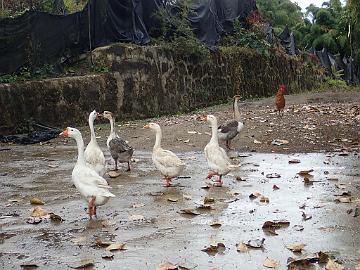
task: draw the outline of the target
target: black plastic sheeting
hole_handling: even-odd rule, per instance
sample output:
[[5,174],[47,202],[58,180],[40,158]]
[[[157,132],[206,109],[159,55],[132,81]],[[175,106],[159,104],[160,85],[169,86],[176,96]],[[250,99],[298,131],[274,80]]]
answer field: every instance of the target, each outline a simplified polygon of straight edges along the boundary
[[281,40],[281,44],[285,49],[288,55],[296,55],[298,54],[298,50],[296,46],[296,44],[295,39],[292,31],[291,33],[287,25],[279,36],[280,40]]
[[[63,16],[33,11],[29,11],[17,18],[8,18],[0,20],[0,75],[15,72],[24,66],[40,66],[46,64],[52,64],[61,63],[72,57],[89,50],[89,17],[90,19],[90,35],[92,48],[107,45],[114,42],[131,42],[142,45],[150,43],[152,30],[160,28],[155,15],[159,7],[173,5],[177,1],[165,0],[90,0],[83,11]],[[232,31],[232,25],[235,19],[245,20],[247,16],[257,9],[255,0],[198,0],[191,8],[189,19],[196,35],[199,39],[211,48],[219,41],[221,34]]]
[[36,144],[36,143],[48,141],[57,137],[58,137],[61,131],[60,129],[44,126],[45,125],[34,124],[33,127],[34,128],[38,130],[34,131],[33,131],[26,134],[12,135],[5,135],[7,136],[0,135],[0,142],[3,143],[13,143],[26,145],[29,144]]

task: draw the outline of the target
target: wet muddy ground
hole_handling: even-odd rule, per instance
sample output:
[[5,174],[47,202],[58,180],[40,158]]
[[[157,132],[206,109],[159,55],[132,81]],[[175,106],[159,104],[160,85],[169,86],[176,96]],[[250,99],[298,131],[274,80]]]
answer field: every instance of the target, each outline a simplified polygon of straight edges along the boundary
[[[59,138],[44,144],[28,146],[0,145],[0,227],[0,268],[5,269],[18,269],[35,265],[40,269],[68,269],[91,265],[86,269],[155,269],[163,262],[167,261],[185,269],[266,269],[263,265],[267,258],[278,262],[277,269],[287,269],[288,258],[309,258],[321,250],[347,269],[358,269],[360,262],[360,171],[358,106],[360,99],[354,100],[359,92],[351,92],[341,95],[337,92],[328,94],[312,93],[288,97],[289,107],[282,119],[277,118],[271,109],[272,99],[243,103],[241,110],[246,119],[247,129],[233,142],[238,151],[230,152],[234,163],[241,163],[240,169],[225,177],[223,187],[206,187],[207,166],[202,150],[209,139],[209,126],[195,120],[200,113],[212,112],[224,121],[229,113],[229,105],[218,106],[187,115],[156,119],[164,128],[164,148],[175,150],[188,165],[182,177],[173,181],[174,187],[163,188],[161,177],[151,162],[151,150],[154,139],[153,134],[140,128],[147,120],[121,124],[120,131],[136,148],[132,172],[125,172],[125,166],[121,166],[121,175],[116,178],[106,177],[116,196],[98,210],[98,219],[89,221],[86,212],[86,203],[80,196],[71,182],[71,171],[76,160],[75,141]],[[45,219],[35,225],[27,223],[32,210],[37,206],[29,204],[32,198],[39,198],[45,203],[42,208],[61,217],[62,222]],[[114,168],[105,145],[108,126],[103,124],[98,132],[100,144],[106,155],[109,169]],[[286,220],[283,227],[275,229],[262,229],[265,221]],[[125,243],[125,250],[106,252],[106,246],[110,243]],[[305,245],[301,254],[292,252],[286,246],[299,242]],[[261,248],[244,248],[241,243],[253,245],[256,239],[265,239]],[[315,262],[305,269],[324,269],[326,264]],[[201,250],[219,243],[219,248],[210,253]],[[287,144],[281,145],[270,144],[275,139],[289,140]],[[302,170],[313,170],[310,174],[298,175]],[[87,128],[83,127],[85,138],[88,142]],[[192,214],[182,214],[183,209],[188,209]],[[217,222],[222,226],[209,226]],[[311,101],[312,107],[304,107]]]
[[[270,258],[279,262],[279,269],[286,269],[288,257],[297,258],[321,251],[330,253],[348,269],[354,269],[360,262],[360,217],[354,217],[360,202],[360,156],[353,153],[343,157],[338,154],[244,154],[233,160],[242,164],[239,170],[232,175],[226,176],[223,187],[201,188],[205,185],[206,167],[202,152],[187,152],[180,155],[188,164],[184,177],[174,181],[174,186],[169,188],[162,187],[162,181],[152,164],[150,152],[136,152],[133,172],[128,173],[122,172],[118,178],[108,178],[112,191],[117,196],[106,205],[99,208],[98,220],[89,221],[86,212],[86,205],[70,182],[70,175],[75,159],[75,149],[71,146],[53,146],[30,146],[25,152],[21,146],[12,147],[0,161],[1,169],[1,262],[3,269],[18,269],[23,265],[35,264],[41,269],[64,269],[80,266],[89,259],[93,264],[89,269],[155,269],[160,263],[167,261],[191,269],[262,269],[264,260]],[[34,206],[29,203],[32,197],[38,197],[46,203],[41,207],[64,218],[61,223],[45,220],[37,224],[30,224],[26,222]],[[98,246],[96,241],[126,243],[126,250],[112,252],[112,260],[104,259],[105,247]],[[287,226],[276,230],[277,235],[262,229],[263,222],[284,219],[291,223]],[[262,249],[250,249],[246,252],[238,252],[236,244],[266,238]],[[226,249],[214,254],[209,254],[201,250],[214,243],[223,243]],[[285,247],[296,242],[305,243],[304,252],[295,254]],[[306,184],[298,171],[313,169],[311,183]],[[212,209],[198,209],[206,197],[215,199],[210,205]],[[181,214],[181,209],[192,209],[199,215]],[[257,192],[268,198],[250,198],[249,195]],[[350,198],[348,203],[335,202],[340,198]],[[218,220],[222,225],[216,228],[209,225]],[[322,269],[323,265],[315,263],[312,269]],[[298,159],[301,163],[289,164],[292,159]],[[268,178],[275,173],[279,174],[280,178]],[[305,221],[302,212],[311,218]],[[274,190],[274,184],[280,189]]]

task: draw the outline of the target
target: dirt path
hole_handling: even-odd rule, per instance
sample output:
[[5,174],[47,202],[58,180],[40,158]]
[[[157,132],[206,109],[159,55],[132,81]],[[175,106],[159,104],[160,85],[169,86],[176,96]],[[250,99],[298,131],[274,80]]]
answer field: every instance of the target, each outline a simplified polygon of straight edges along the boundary
[[[270,98],[253,101],[242,102],[239,106],[245,125],[244,130],[233,141],[232,146],[241,151],[271,152],[284,153],[328,151],[337,151],[341,149],[354,150],[359,150],[360,138],[360,90],[337,92],[332,91],[300,94],[286,96],[286,109],[283,117],[278,117],[274,110],[274,99]],[[202,150],[209,140],[209,125],[196,120],[199,115],[211,113],[218,117],[218,122],[223,123],[231,119],[232,115],[230,102],[229,104],[212,107],[189,114],[121,123],[118,127],[119,133],[133,145],[137,150],[149,150],[153,147],[154,137],[148,130],[141,129],[143,125],[150,121],[158,122],[163,128],[163,145],[176,151],[187,151]],[[101,128],[96,134],[101,137],[100,141],[105,142],[109,131],[109,124],[96,125]],[[277,146],[270,143],[276,139],[287,140],[288,144]],[[90,135],[86,126],[84,132],[85,136]],[[188,131],[196,131],[196,134],[189,134]]]

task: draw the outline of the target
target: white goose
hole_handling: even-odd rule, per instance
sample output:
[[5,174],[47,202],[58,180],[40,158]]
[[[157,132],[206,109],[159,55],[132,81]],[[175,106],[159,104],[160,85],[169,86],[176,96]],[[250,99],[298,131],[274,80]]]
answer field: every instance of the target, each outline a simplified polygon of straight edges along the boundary
[[217,182],[220,187],[222,184],[222,176],[228,174],[232,170],[238,167],[237,165],[232,165],[228,156],[227,155],[225,150],[219,146],[218,139],[217,120],[215,116],[211,115],[207,115],[200,118],[202,121],[206,121],[210,122],[212,130],[212,136],[209,143],[205,146],[204,150],[206,159],[208,163],[210,170],[207,177],[209,179],[216,175],[218,176]]
[[174,153],[168,150],[164,150],[161,146],[162,133],[159,125],[155,123],[150,123],[146,125],[145,124],[144,128],[150,129],[156,132],[156,137],[155,144],[153,148],[152,159],[157,169],[161,172],[164,177],[165,182],[163,186],[170,187],[172,178],[179,176],[185,167],[185,163],[180,160]]
[[238,101],[239,101],[241,97],[239,95],[235,95],[234,98],[233,111],[234,109],[234,120],[228,122],[224,125],[219,126],[218,128],[218,132],[219,140],[226,141],[226,146],[230,151],[230,144],[231,140],[235,138],[240,132],[244,127],[244,125],[240,120],[240,113],[238,107]]
[[94,128],[94,120],[101,114],[98,114],[94,109],[89,115],[89,119],[88,119],[91,135],[91,139],[85,150],[84,157],[85,155],[86,164],[93,169],[102,177],[105,173],[105,159],[104,155],[97,142],[95,133]]
[[104,204],[108,201],[110,197],[116,197],[107,189],[111,188],[103,177],[99,176],[96,171],[86,165],[84,154],[84,144],[82,136],[79,130],[74,128],[68,127],[59,135],[63,136],[70,137],[76,140],[78,151],[78,156],[77,161],[74,168],[72,172],[72,180],[77,189],[83,197],[87,200],[88,204],[88,213],[91,220],[93,215],[96,216],[96,207]]

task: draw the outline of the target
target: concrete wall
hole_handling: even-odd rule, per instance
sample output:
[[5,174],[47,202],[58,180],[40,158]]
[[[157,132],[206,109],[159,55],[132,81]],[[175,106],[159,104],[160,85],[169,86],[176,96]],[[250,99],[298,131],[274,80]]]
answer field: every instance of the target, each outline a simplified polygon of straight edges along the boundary
[[117,119],[128,119],[141,118],[186,111],[196,108],[222,102],[237,93],[246,98],[257,96],[269,96],[275,93],[279,84],[283,83],[289,86],[289,92],[296,92],[311,88],[321,77],[321,72],[308,65],[304,65],[299,61],[275,54],[270,57],[265,57],[253,51],[235,48],[227,48],[216,54],[206,61],[188,56],[180,56],[175,52],[154,47],[142,47],[131,45],[116,44],[111,46],[96,49],[93,53],[94,62],[98,65],[110,67],[111,72],[102,74],[60,78],[9,84],[0,84],[0,133],[11,133],[20,127],[25,120],[32,118],[37,122],[53,126],[62,127],[68,125],[86,124],[88,114],[92,109],[103,110],[110,110],[118,115]]

